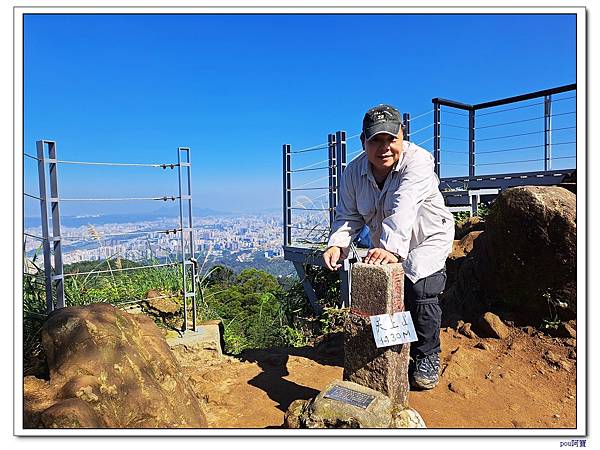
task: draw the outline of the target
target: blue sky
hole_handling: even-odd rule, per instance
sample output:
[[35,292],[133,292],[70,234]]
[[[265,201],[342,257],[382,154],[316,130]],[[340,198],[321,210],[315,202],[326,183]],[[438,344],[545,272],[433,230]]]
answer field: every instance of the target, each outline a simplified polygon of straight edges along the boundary
[[[61,160],[148,163],[175,162],[178,145],[192,148],[194,206],[227,211],[256,211],[281,207],[281,145],[288,142],[295,150],[326,142],[328,133],[343,129],[351,136],[359,133],[364,110],[378,103],[390,103],[414,116],[425,114],[413,123],[413,131],[431,124],[431,98],[441,97],[468,103],[476,103],[576,82],[575,16],[558,15],[28,15],[24,23],[24,152],[34,155],[36,139],[56,140]],[[65,198],[176,195],[176,171],[60,165],[60,193]],[[88,214],[98,212],[150,211],[158,207],[147,202],[133,204],[64,202],[63,214]],[[449,164],[441,175],[465,174],[463,130],[457,127],[446,134],[458,138],[446,146],[457,151],[443,156]],[[574,125],[574,100],[568,100],[568,92],[555,107],[555,127]],[[538,117],[543,110],[533,107],[512,114],[482,117],[479,125]],[[25,191],[37,195],[37,170],[34,160],[24,159]],[[541,169],[541,162],[519,166],[481,166],[478,173]],[[324,151],[298,155],[293,164],[296,168],[314,164],[327,157]],[[555,162],[554,168],[574,166],[574,149],[566,144],[554,153],[566,158]],[[514,155],[491,153],[480,158],[483,163],[507,161]],[[327,174],[316,171],[294,180],[295,185],[310,183]],[[38,215],[39,206],[33,200],[25,200],[25,216]],[[528,137],[501,143],[506,148],[532,144]],[[555,142],[574,141],[574,131],[554,136]],[[463,116],[445,115],[449,124],[466,125]],[[541,149],[522,152],[520,159],[539,158]],[[361,150],[357,138],[348,141],[349,154]],[[417,143],[431,137],[431,127],[412,139]],[[490,151],[499,147],[482,143],[478,149]],[[535,120],[519,127],[540,127]],[[431,140],[422,146],[431,150]]]

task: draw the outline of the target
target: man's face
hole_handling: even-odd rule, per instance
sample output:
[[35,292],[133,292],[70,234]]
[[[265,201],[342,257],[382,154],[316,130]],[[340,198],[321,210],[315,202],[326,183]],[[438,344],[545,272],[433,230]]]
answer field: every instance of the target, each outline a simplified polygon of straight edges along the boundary
[[386,133],[381,133],[374,136],[368,141],[365,144],[365,149],[369,161],[372,165],[374,170],[381,173],[388,173],[394,165],[400,158],[403,147],[403,140],[402,131],[400,131],[396,137]]

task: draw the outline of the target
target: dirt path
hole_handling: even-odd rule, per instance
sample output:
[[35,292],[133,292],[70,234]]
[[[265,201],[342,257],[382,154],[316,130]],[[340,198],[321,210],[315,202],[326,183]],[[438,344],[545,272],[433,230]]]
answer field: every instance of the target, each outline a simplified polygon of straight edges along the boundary
[[[532,336],[517,328],[511,328],[511,336],[505,340],[468,338],[451,329],[442,330],[442,374],[439,386],[431,391],[411,391],[409,398],[410,405],[421,414],[429,428],[576,428],[576,352],[574,339],[554,338],[538,333]],[[334,338],[317,346],[298,349],[259,350],[246,352],[240,358],[207,356],[190,353],[178,353],[178,357],[188,374],[194,388],[204,401],[210,428],[279,428],[283,422],[284,413],[292,400],[312,398],[332,380],[343,378],[343,346],[339,335]]]

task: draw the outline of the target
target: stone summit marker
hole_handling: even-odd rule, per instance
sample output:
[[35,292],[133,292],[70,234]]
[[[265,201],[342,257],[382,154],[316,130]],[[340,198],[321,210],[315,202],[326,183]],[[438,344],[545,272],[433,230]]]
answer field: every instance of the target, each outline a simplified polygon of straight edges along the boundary
[[353,266],[352,279],[352,304],[345,324],[344,355],[344,380],[351,381],[378,391],[388,396],[393,403],[406,407],[408,403],[408,394],[410,390],[408,378],[409,344],[400,344],[387,347],[378,348],[373,336],[370,316],[385,314],[393,315],[394,313],[404,311],[404,272],[401,264],[373,265],[358,263]]
[[309,401],[297,400],[292,403],[285,415],[284,426],[290,428],[425,428],[425,424],[419,414],[408,406],[409,383],[408,378],[409,344],[405,343],[378,348],[374,337],[371,316],[404,312],[404,272],[401,264],[373,265],[358,263],[353,265],[352,276],[352,304],[345,323],[344,356],[344,381],[333,381],[315,398]]

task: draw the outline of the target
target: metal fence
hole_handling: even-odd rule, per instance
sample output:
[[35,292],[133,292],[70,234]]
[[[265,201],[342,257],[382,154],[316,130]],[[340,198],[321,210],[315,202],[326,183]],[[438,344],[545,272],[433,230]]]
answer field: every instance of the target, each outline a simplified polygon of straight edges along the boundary
[[[42,245],[44,265],[44,281],[47,313],[66,306],[64,279],[70,276],[119,272],[169,266],[181,266],[183,293],[183,331],[190,329],[197,331],[196,288],[197,264],[194,253],[192,213],[191,152],[188,147],[177,147],[177,163],[162,163],[156,164],[78,161],[58,160],[56,141],[40,140],[36,142],[37,157],[26,153],[23,156],[37,161],[39,196],[24,192],[25,196],[39,201],[42,236],[24,233],[25,236],[41,241]],[[61,220],[60,205],[64,202],[116,202],[163,201],[179,201],[179,228],[152,230],[130,230],[126,232],[109,234],[111,236],[163,234],[179,234],[180,243],[179,262],[146,265],[88,272],[63,273],[63,241],[78,239],[84,240],[85,236],[71,236],[67,238],[61,234]],[[59,192],[59,181],[58,168],[60,164],[86,166],[139,167],[149,167],[165,170],[178,168],[178,195],[168,195],[149,197],[71,198],[62,197]],[[188,325],[188,304],[191,299],[192,310],[192,326]],[[26,267],[23,275],[31,276]]]
[[[567,167],[575,161],[576,99],[576,83],[559,87],[477,104],[467,104],[440,98],[432,99],[434,110],[434,123],[433,150],[436,172],[440,178],[456,175],[449,170],[443,174],[443,168],[459,167],[468,173],[457,174],[472,177],[502,172],[516,173],[520,172],[549,171],[559,166]],[[563,161],[568,164],[557,164]]]
[[519,185],[548,185],[559,184],[573,173],[576,167],[576,83],[478,104],[467,104],[440,98],[433,98],[434,114],[433,154],[435,161],[435,170],[440,179],[440,188],[450,209],[454,211],[468,211],[472,215],[476,215],[479,201],[492,199],[504,188]]

